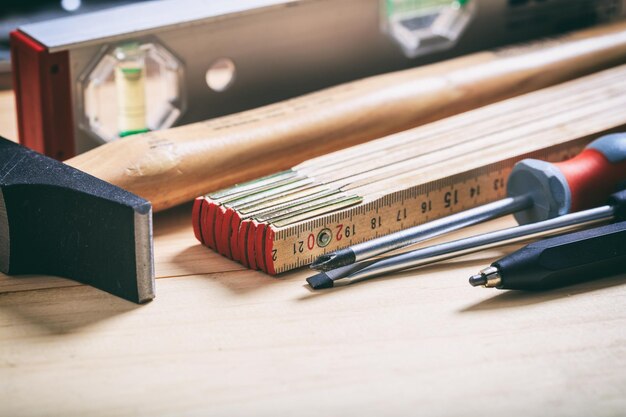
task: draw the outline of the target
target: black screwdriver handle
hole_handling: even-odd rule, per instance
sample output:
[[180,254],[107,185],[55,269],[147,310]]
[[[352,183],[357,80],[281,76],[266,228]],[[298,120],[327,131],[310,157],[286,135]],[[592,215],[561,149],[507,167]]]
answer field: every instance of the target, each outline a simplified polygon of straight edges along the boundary
[[[615,193],[610,196],[608,203],[610,205],[614,208],[615,212],[615,220],[618,221],[626,220],[626,188],[621,191]],[[623,185],[626,186],[626,184]]]
[[610,275],[626,271],[626,220],[617,223],[546,239],[532,243],[492,264],[499,270],[501,283],[497,288],[506,289],[523,289],[530,290],[551,288]]

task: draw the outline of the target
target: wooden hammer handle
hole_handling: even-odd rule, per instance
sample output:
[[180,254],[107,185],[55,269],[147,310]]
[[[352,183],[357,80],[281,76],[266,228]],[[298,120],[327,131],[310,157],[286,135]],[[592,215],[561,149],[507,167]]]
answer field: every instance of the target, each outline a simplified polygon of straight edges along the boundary
[[285,169],[312,157],[367,141],[497,101],[558,83],[611,66],[626,62],[626,23],[618,23],[573,33],[565,36],[487,52],[478,53],[430,65],[368,78],[252,110],[180,127],[133,136],[104,145],[65,162],[73,166],[150,200],[156,212],[187,201],[199,195],[239,182]]

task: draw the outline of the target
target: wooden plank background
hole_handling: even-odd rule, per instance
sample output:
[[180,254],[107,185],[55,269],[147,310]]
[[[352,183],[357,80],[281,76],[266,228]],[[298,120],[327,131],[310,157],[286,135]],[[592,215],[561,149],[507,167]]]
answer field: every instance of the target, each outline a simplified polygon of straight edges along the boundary
[[[155,216],[157,299],[141,307],[66,279],[39,276],[9,277],[0,274],[0,416],[283,416],[407,416],[623,416],[626,409],[626,283],[624,275],[545,292],[531,293],[471,288],[466,278],[512,248],[494,250],[364,283],[313,293],[303,283],[309,272],[301,269],[275,278],[248,270],[202,247],[194,240],[189,220],[189,204]],[[15,138],[12,94],[0,93],[0,135]],[[510,218],[473,228],[465,234],[514,224]]]

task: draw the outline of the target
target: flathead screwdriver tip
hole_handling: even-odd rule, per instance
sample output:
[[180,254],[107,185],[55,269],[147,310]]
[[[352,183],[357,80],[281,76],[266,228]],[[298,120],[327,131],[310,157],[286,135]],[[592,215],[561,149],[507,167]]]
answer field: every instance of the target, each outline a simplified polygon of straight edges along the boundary
[[354,252],[351,248],[344,248],[331,253],[325,254],[318,257],[315,261],[311,263],[310,268],[319,271],[329,271],[341,267],[355,263],[356,259],[356,256]]
[[477,275],[472,275],[469,279],[470,286],[471,285],[475,287],[478,286],[483,286],[487,284],[487,278],[485,275],[481,274],[475,274]]
[[332,288],[334,285],[334,281],[324,272],[322,272],[317,274],[306,279],[312,289],[316,290],[321,289]]

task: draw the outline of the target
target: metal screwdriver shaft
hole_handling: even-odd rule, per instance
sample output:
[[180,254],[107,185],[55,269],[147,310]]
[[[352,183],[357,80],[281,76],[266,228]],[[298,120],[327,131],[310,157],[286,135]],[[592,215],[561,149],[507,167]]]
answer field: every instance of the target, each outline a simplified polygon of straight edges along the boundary
[[617,133],[604,136],[591,143],[577,156],[564,162],[554,163],[531,159],[521,161],[515,165],[507,182],[507,198],[388,235],[320,256],[311,265],[312,269],[326,271],[356,262],[478,223],[513,213],[520,225],[549,219],[572,212],[602,204],[618,183],[626,178],[626,133]]
[[413,227],[376,239],[368,241],[328,254],[318,257],[311,265],[311,269],[330,270],[370,258],[376,255],[430,239],[466,227],[529,208],[533,205],[533,200],[529,195],[516,197],[511,197],[500,200],[423,224]]
[[616,210],[624,210],[620,207],[608,205],[584,211],[574,213],[543,221],[505,229],[424,248],[372,262],[367,261],[365,266],[359,269],[356,265],[346,274],[334,273],[334,271],[322,272],[306,280],[315,289],[329,288],[335,286],[346,285],[394,272],[400,271],[475,252],[486,249],[562,232],[575,228],[591,225],[615,219]]

